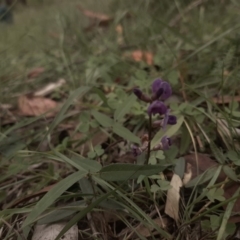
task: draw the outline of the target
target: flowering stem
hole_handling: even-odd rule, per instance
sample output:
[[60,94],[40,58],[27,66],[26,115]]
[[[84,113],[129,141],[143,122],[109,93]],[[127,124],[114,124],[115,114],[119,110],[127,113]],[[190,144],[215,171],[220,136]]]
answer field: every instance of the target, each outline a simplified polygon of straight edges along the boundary
[[152,114],[150,114],[149,117],[149,125],[148,140],[148,146],[147,157],[146,161],[147,159],[147,163],[149,161],[151,149],[151,138],[152,124]]

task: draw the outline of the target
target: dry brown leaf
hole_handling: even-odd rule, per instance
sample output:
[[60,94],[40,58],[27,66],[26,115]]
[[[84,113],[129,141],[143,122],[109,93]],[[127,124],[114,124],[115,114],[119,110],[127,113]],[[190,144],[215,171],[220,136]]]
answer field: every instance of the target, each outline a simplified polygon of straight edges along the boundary
[[[33,236],[32,235],[32,240],[55,240],[58,235],[63,228],[64,228],[67,223],[55,223],[57,224],[45,225],[36,225]],[[78,229],[77,225],[74,225],[65,233],[61,239],[68,240],[78,240]]]
[[139,62],[143,60],[143,51],[139,50],[136,50],[132,52],[131,55],[133,60],[137,62]]
[[192,170],[192,165],[191,164],[187,162],[186,164],[186,168],[183,178],[183,185],[186,185],[192,178],[192,173],[193,175]]
[[[149,237],[151,236],[151,232],[154,228],[155,227],[151,226],[148,228],[143,225],[141,225],[136,229],[139,234],[145,237]],[[163,219],[157,218],[152,220],[154,221],[153,222],[161,228],[162,228],[167,225],[169,221],[168,220],[167,218],[161,218]]]
[[86,16],[92,19],[99,20],[99,22],[104,23],[108,23],[113,20],[113,18],[105,14],[99,13],[94,12],[83,8],[82,6],[78,5],[77,8]]
[[[185,172],[188,173],[189,169],[188,169],[190,165],[191,167],[191,180],[193,179],[204,172],[208,169],[218,165],[218,163],[212,159],[207,155],[203,154],[198,154],[198,166],[196,162],[195,154],[191,154],[184,157],[186,161],[186,167]],[[240,186],[240,184],[236,182],[231,182],[224,185],[224,197],[227,199],[231,198]],[[227,178],[226,174],[222,171],[221,171],[217,180],[216,183],[218,183],[222,182],[227,179]],[[240,198],[238,198],[235,203],[233,208],[233,212],[240,212]],[[234,222],[240,222],[240,216],[232,216],[229,221]],[[222,207],[226,208],[228,206],[226,205]],[[197,170],[198,167],[198,172]]]
[[28,116],[38,116],[43,114],[47,112],[46,116],[50,117],[55,115],[55,112],[48,112],[48,111],[52,110],[56,110],[58,103],[50,99],[41,97],[36,97],[20,96],[18,100],[18,104],[19,110],[21,115]]
[[27,75],[28,79],[36,78],[37,77],[45,71],[46,70],[42,67],[38,67],[36,68],[35,68],[30,71],[29,72]]
[[[92,147],[94,147],[103,143],[107,141],[108,137],[107,135],[100,131],[96,133],[87,141],[79,146],[79,142],[84,140],[85,138],[85,134],[78,132],[73,131],[75,130],[69,130],[69,135],[71,140],[76,141],[73,145],[73,149],[76,151],[80,152],[82,155],[86,155],[88,151],[90,151]],[[91,136],[91,134],[93,133],[89,132],[89,136]]]
[[180,188],[181,188],[183,184],[181,178],[176,174],[174,174],[171,180],[170,184],[172,187],[168,190],[167,194],[167,198],[165,208],[165,213],[171,217],[177,222],[179,219],[179,208],[180,192]]
[[136,50],[131,53],[131,58],[135,61],[137,62],[144,61],[149,65],[153,65],[153,54],[151,52],[139,50]]
[[123,45],[124,43],[123,32],[123,28],[121,24],[119,24],[115,27],[117,28],[115,29],[117,33],[117,41],[118,45]]
[[65,79],[61,79],[63,78],[60,79],[56,82],[54,83],[50,83],[41,89],[35,92],[34,95],[35,97],[44,96],[49,94],[55,90],[55,89],[59,88],[66,83]]
[[145,52],[144,55],[145,60],[148,65],[153,65],[153,54],[150,52]]
[[224,95],[226,96],[214,97],[212,100],[213,102],[217,104],[227,104],[232,102],[233,101],[240,102],[240,96],[232,96]]

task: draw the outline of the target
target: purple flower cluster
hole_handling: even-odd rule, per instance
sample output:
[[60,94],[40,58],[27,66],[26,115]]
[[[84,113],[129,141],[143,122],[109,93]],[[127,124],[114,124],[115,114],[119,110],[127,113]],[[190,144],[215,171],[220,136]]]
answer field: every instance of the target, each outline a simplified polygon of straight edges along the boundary
[[[177,123],[177,119],[175,115],[170,115],[170,110],[164,103],[164,101],[168,99],[172,94],[172,89],[169,83],[160,79],[156,79],[152,84],[151,88],[152,92],[151,96],[145,95],[139,88],[135,88],[133,91],[136,96],[142,101],[146,102],[151,104],[148,107],[147,112],[150,117],[153,115],[160,115],[162,118],[161,122],[157,121],[153,122],[153,126],[159,126],[163,128],[163,130],[165,129],[166,125],[174,125]],[[159,145],[157,149],[168,150],[171,145],[171,141],[168,137],[164,136],[161,140]],[[138,155],[135,147],[134,150],[135,155]]]

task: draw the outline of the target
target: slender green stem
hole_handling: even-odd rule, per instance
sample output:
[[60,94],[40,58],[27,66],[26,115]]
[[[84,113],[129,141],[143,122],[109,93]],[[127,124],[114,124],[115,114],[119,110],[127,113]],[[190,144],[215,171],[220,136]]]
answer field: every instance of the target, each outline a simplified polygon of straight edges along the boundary
[[150,157],[151,147],[151,138],[152,124],[152,116],[150,113],[149,120],[149,124],[148,139],[148,146],[147,159],[146,159],[148,163]]

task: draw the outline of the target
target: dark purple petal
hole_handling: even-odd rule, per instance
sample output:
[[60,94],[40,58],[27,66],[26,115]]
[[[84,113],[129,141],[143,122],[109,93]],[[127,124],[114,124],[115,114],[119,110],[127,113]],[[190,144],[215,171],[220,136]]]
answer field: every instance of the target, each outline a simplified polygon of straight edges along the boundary
[[152,91],[155,95],[159,90],[163,81],[161,79],[157,79],[153,81],[155,82],[152,83]]
[[133,92],[140,100],[142,96],[142,94],[143,94],[141,90],[137,88],[135,88],[134,90],[133,88]]
[[152,84],[152,94],[153,92],[152,99],[155,100],[161,98],[163,101],[170,97],[172,94],[172,89],[169,83],[164,81],[160,79],[156,79]]
[[136,157],[140,155],[141,153],[141,151],[138,146],[134,145],[131,146],[131,147],[133,155]]
[[163,101],[170,97],[172,94],[172,89],[169,83],[165,82],[162,82],[161,87],[163,90],[163,94],[162,92],[161,98]]
[[168,150],[169,148],[172,144],[172,143],[171,139],[165,136],[161,139],[162,149],[163,150]]
[[168,118],[167,124],[171,125],[175,125],[177,122],[177,117],[173,115],[169,115]]
[[159,99],[162,95],[164,91],[164,89],[163,88],[159,88],[155,94],[153,96],[153,100],[155,100]]
[[163,102],[157,100],[157,101],[152,102],[149,106],[147,110],[148,114],[151,115],[159,114],[162,115],[166,113],[167,112],[167,108],[164,104]]

